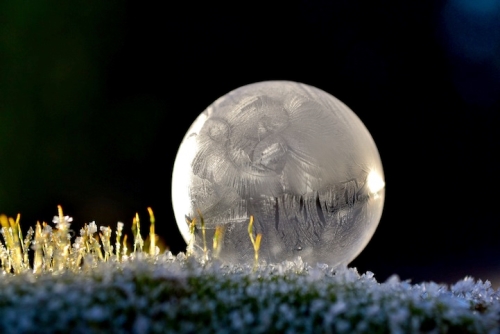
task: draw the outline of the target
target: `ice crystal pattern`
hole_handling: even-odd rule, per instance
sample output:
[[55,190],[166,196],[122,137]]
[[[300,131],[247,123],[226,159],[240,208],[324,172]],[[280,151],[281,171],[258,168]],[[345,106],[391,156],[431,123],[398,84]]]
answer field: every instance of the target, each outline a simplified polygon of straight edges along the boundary
[[[207,246],[206,240],[217,239],[216,257],[229,262],[252,261],[254,250],[248,240],[247,226],[250,216],[254,216],[254,233],[262,235],[259,257],[268,262],[280,262],[301,256],[308,263],[320,262],[335,266],[349,263],[361,252],[372,236],[381,218],[385,194],[384,174],[378,150],[368,130],[352,110],[332,95],[309,85],[287,81],[268,81],[247,85],[232,91],[218,99],[198,116],[187,132],[180,146],[174,165],[172,188],[173,207],[177,223],[185,241],[199,250]],[[196,217],[204,219],[203,229],[190,229],[189,225]]]

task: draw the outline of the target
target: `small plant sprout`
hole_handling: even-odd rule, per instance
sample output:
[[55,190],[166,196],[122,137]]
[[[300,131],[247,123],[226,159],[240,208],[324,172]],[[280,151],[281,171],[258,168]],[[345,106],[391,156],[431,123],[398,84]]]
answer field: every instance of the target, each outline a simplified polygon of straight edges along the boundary
[[71,264],[71,269],[74,271],[78,271],[85,255],[85,251],[84,238],[80,236],[76,238],[74,244],[73,242],[72,250],[71,259],[72,257]]
[[203,216],[200,211],[201,210],[197,210],[200,218],[202,234],[203,242],[203,247],[204,257],[205,261],[208,261],[208,252],[206,240],[206,233],[205,222]]
[[44,265],[43,254],[43,244],[44,244],[41,224],[38,220],[35,229],[35,239],[33,243],[32,249],[34,250],[33,271],[34,274],[40,273],[43,269]]
[[159,251],[159,249],[156,245],[156,241],[157,237],[155,233],[155,218],[152,210],[149,206],[147,209],[150,217],[150,231],[149,238],[150,242],[149,247],[149,254],[152,256],[158,255]]
[[116,252],[116,260],[119,261],[120,261],[120,240],[122,235],[123,227],[124,224],[122,222],[118,222],[117,224],[116,233],[116,240],[115,244]]
[[69,226],[73,219],[68,216],[64,216],[62,208],[59,204],[58,206],[58,216],[53,217],[53,222],[56,226],[56,231],[53,235],[55,243],[55,247],[53,261],[54,262],[53,267],[56,271],[61,271],[66,265],[68,260],[70,249],[70,241]]
[[254,237],[253,224],[254,218],[252,214],[250,217],[248,228],[248,233],[254,249],[254,270],[258,265],[259,252],[262,235],[263,234],[259,233]]
[[225,229],[224,229],[223,225],[217,225],[216,228],[213,239],[213,255],[216,259],[219,256],[222,245],[222,241],[224,234]]
[[137,212],[134,218],[133,217],[133,222],[132,229],[134,237],[134,253],[135,255],[136,251],[142,252],[143,250],[144,242],[141,236],[140,231],[140,222],[139,217]]
[[[34,233],[34,231],[32,227],[30,227],[28,231],[25,240],[24,238],[24,243],[22,243],[23,249],[23,263],[24,261],[25,268],[29,268],[29,251],[31,243]],[[19,232],[21,232],[21,229],[19,224]]]
[[84,260],[85,268],[91,268],[97,265],[98,263],[106,260],[103,255],[101,249],[98,238],[94,237],[94,234],[96,234],[98,229],[96,223],[93,221],[88,224],[85,224],[83,228],[80,230],[81,238],[82,239],[78,240],[81,244],[81,246],[85,248],[85,252],[82,253],[82,257]]
[[187,222],[189,228],[190,238],[187,246],[186,253],[187,256],[192,256],[194,253],[195,233],[196,229],[196,224],[197,220],[196,217],[191,220],[189,220],[186,216],[186,224]]
[[127,241],[128,237],[125,233],[122,245],[122,256],[121,260],[124,261],[126,261],[128,258],[127,251],[128,253]]
[[52,259],[54,251],[53,235],[52,231],[52,227],[45,222],[43,222],[42,237],[43,247],[42,245],[43,251],[43,269],[46,273],[52,271]]
[[101,226],[100,228],[101,232],[99,235],[103,246],[104,254],[104,259],[105,261],[109,260],[112,254],[113,250],[113,246],[111,246],[111,237],[112,231],[110,227]]

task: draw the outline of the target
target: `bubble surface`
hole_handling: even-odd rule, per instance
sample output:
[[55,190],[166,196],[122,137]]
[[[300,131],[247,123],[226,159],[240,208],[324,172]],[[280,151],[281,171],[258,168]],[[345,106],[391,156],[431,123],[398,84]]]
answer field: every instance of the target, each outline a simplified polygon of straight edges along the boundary
[[[291,260],[299,256],[307,263],[321,262],[334,266],[349,263],[362,251],[372,236],[381,218],[385,195],[384,175],[380,157],[371,135],[359,118],[341,101],[322,90],[305,84],[288,81],[266,81],[247,85],[236,89],[218,99],[198,116],[187,132],[177,153],[172,178],[172,203],[177,224],[186,243],[199,251],[206,246],[210,253],[224,261],[236,263],[254,260],[254,247],[250,239],[248,228],[250,216],[254,216],[253,233],[262,235],[258,258],[271,262]],[[198,222],[194,230],[190,230],[188,222],[196,218]],[[202,217],[204,221],[204,229],[200,223]]]

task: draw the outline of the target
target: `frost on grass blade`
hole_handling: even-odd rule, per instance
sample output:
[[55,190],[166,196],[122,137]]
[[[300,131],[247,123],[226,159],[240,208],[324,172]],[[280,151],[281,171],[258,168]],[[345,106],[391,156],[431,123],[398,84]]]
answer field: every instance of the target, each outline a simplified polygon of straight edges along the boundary
[[[117,222],[116,235],[115,247],[112,243],[113,229],[109,226],[99,226],[94,222],[90,222],[80,229],[80,235],[71,242],[70,226],[73,218],[63,214],[62,206],[58,206],[58,214],[52,218],[53,227],[46,223],[37,222],[34,229],[30,227],[24,239],[21,228],[19,215],[14,219],[5,215],[0,215],[1,232],[3,239],[3,243],[0,239],[0,263],[4,274],[19,274],[27,271],[31,271],[36,274],[47,273],[62,273],[66,271],[72,271],[77,272],[83,268],[92,268],[102,262],[120,262],[143,252],[144,242],[140,232],[140,226],[138,213],[133,219],[132,226],[134,241],[134,251],[128,255],[127,235],[123,236],[123,244],[121,240],[123,233],[123,223]],[[157,237],[154,228],[155,219],[152,209],[148,208],[150,218],[149,255],[153,257],[159,255],[160,250],[156,242]],[[34,253],[31,260],[29,255],[30,251]]]

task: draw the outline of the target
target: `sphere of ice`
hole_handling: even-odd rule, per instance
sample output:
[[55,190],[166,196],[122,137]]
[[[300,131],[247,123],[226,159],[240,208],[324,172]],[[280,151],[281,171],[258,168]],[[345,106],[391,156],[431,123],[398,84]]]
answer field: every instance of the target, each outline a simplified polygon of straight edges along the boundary
[[[253,260],[255,250],[250,236],[262,235],[258,258],[271,262],[291,261],[298,256],[310,264],[320,262],[335,266],[349,263],[361,252],[372,236],[381,218],[385,195],[384,173],[378,151],[370,134],[358,117],[344,104],[333,96],[315,87],[290,81],[268,81],[247,85],[234,90],[218,99],[197,117],[182,141],[175,160],[172,182],[172,198],[175,217],[181,233],[187,244],[197,250],[204,249],[224,261],[238,263]],[[251,234],[248,228],[250,216],[254,217]]]

